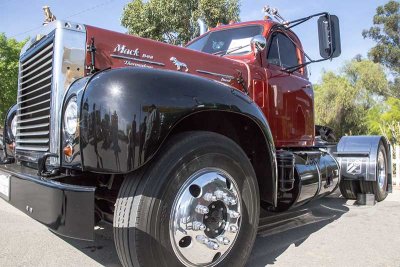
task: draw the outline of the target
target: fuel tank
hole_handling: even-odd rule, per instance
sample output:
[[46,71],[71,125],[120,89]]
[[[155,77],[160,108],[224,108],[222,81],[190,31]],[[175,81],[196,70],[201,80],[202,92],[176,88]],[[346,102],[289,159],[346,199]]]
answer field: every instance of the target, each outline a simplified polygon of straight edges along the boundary
[[277,151],[278,170],[279,180],[278,211],[282,211],[305,204],[314,199],[331,193],[338,187],[340,171],[338,161],[327,151]]

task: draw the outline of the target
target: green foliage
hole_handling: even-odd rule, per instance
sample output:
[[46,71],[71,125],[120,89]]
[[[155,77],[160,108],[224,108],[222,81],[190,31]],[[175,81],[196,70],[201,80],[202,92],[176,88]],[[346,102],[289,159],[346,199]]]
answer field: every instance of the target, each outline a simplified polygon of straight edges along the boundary
[[327,72],[323,75],[321,84],[315,86],[315,104],[316,120],[317,124],[325,125],[335,129],[336,136],[365,134],[368,132],[367,115],[369,110],[386,98],[389,92],[387,79],[384,70],[381,65],[367,60],[356,59],[344,65],[341,74],[337,75],[332,72]]
[[356,90],[344,76],[337,75],[332,72],[328,72],[323,75],[321,84],[315,86],[315,104],[316,122],[317,124],[329,126],[335,130],[335,135],[339,137],[348,134],[357,134],[364,131],[365,127],[361,127],[360,121],[362,121],[362,109],[355,101],[357,93]]
[[392,143],[399,144],[400,140],[400,99],[391,97],[389,97],[386,101],[375,106],[368,112],[366,119],[367,120],[369,133],[374,134],[383,135],[387,137]]
[[18,73],[18,67],[19,53],[26,41],[19,42],[14,39],[8,39],[2,32],[0,35],[0,121],[2,126],[7,110],[16,102],[17,93]]
[[391,91],[394,96],[400,97],[400,2],[392,0],[383,6],[379,6],[373,19],[374,26],[368,30],[364,30],[362,34],[364,38],[369,38],[373,40],[378,44],[369,51],[369,57],[375,62],[379,62],[389,69],[393,74],[395,79],[393,83],[391,83]]
[[121,20],[122,25],[128,29],[128,33],[143,37],[178,45],[183,45],[199,34],[199,30],[197,23],[197,18],[203,18],[208,26],[215,26],[218,22],[227,23],[231,20],[239,21],[239,4],[238,0],[161,0],[151,0],[147,1],[139,0],[133,0],[124,7],[123,14]]

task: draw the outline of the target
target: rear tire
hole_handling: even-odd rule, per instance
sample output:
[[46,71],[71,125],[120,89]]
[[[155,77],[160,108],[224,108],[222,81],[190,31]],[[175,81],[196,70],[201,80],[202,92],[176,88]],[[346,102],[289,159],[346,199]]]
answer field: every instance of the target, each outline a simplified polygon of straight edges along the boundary
[[388,181],[388,166],[387,153],[385,147],[381,141],[378,147],[376,177],[376,181],[360,181],[361,192],[364,194],[374,194],[377,202],[383,201],[388,195],[387,189]]
[[[235,142],[219,134],[207,132],[187,132],[172,137],[151,163],[125,178],[119,192],[114,215],[114,239],[118,255],[123,266],[217,266],[244,266],[251,251],[257,233],[259,214],[259,192],[256,177],[250,161],[244,152]],[[184,212],[189,211],[192,203],[210,203],[208,209],[198,210],[197,205],[192,217],[186,216]],[[222,189],[224,194],[218,194],[207,185],[227,187]],[[202,187],[193,187],[193,181],[205,181],[210,183]],[[198,229],[193,231],[195,218],[202,223],[197,225]],[[240,215],[232,215],[236,208]],[[229,241],[219,238],[221,237],[229,237]],[[235,232],[231,225],[238,226]],[[213,235],[209,228],[218,233]],[[213,210],[212,206],[218,206],[217,210]],[[218,183],[226,179],[226,183]],[[179,238],[183,232],[184,238]],[[204,195],[210,193],[209,198]]]
[[361,193],[359,180],[357,181],[341,180],[339,185],[340,191],[343,197],[347,199],[351,199],[353,200],[357,199],[357,194],[360,193]]

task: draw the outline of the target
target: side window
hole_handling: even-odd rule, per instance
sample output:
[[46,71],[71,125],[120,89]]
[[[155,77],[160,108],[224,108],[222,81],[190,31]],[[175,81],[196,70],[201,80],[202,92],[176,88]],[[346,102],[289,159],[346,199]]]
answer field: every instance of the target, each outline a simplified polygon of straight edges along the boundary
[[284,68],[295,66],[299,64],[299,61],[297,55],[297,51],[296,47],[290,39],[286,35],[279,33],[272,35],[272,41],[268,53],[267,57],[267,61],[271,64],[278,65]]
[[278,35],[274,34],[272,37],[271,45],[270,46],[267,57],[267,61],[271,64],[281,66],[281,63],[279,54],[279,50]]
[[281,62],[281,66],[285,68],[290,67],[292,67],[298,65],[299,63],[297,56],[297,51],[296,47],[292,41],[286,36],[282,34],[279,34],[279,47]]

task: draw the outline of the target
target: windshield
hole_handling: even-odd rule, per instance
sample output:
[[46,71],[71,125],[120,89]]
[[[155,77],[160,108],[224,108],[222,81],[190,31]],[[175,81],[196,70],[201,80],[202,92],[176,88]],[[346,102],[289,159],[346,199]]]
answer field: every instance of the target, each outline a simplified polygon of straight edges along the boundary
[[218,31],[210,32],[186,47],[190,49],[212,54],[219,53],[223,54],[227,53],[232,54],[245,54],[251,52],[250,43],[251,40],[254,36],[262,34],[263,27],[259,25],[252,26],[247,26],[238,28],[234,28]]

